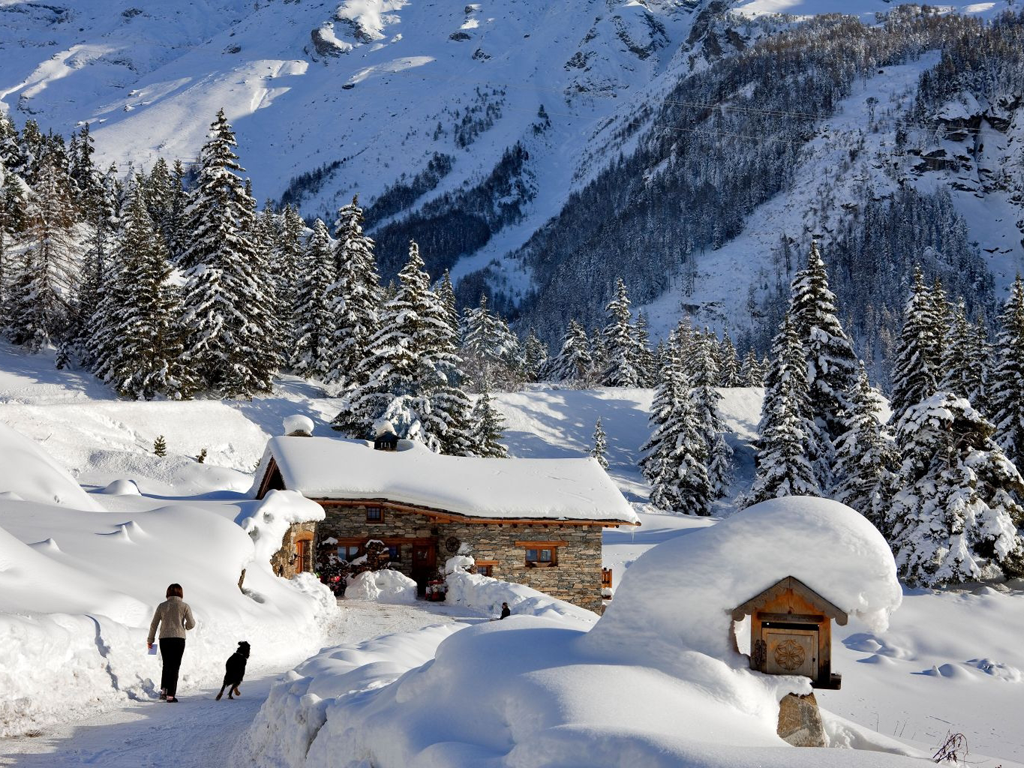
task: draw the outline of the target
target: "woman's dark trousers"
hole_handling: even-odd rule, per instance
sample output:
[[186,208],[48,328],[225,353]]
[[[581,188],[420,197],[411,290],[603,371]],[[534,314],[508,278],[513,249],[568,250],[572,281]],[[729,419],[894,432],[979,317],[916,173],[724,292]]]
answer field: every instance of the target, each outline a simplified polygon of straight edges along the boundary
[[185,647],[185,638],[160,638],[159,645],[163,664],[162,669],[161,688],[166,690],[168,697],[175,697],[181,661]]

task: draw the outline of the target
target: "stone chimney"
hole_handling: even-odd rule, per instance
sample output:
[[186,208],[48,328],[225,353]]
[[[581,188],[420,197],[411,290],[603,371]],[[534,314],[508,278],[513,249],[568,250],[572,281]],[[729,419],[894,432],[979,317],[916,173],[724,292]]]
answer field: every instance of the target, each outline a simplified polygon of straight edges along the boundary
[[284,419],[284,432],[285,436],[297,436],[308,437],[312,436],[314,425],[313,421],[309,418],[303,415],[292,415]]

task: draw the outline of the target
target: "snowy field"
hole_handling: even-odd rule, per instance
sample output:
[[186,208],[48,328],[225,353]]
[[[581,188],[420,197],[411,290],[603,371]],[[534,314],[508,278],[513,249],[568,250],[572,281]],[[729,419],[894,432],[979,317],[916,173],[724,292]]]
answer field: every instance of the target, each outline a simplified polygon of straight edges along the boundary
[[[622,764],[623,755],[651,761],[653,744],[665,749],[664,764],[750,764],[750,753],[729,753],[724,744],[755,746],[767,739],[756,703],[760,696],[722,687],[719,699],[753,717],[737,723],[728,735],[710,732],[702,747],[684,734],[668,735],[681,719],[673,714],[702,700],[691,688],[664,680],[670,674],[634,648],[594,677],[583,672],[579,637],[595,621],[523,601],[523,614],[500,627],[486,623],[449,642],[454,630],[481,621],[495,597],[481,589],[440,613],[419,604],[411,606],[364,606],[333,613],[311,584],[305,591],[275,579],[257,564],[266,552],[232,521],[250,516],[256,503],[241,497],[268,438],[280,433],[282,418],[300,412],[329,436],[336,404],[299,380],[285,380],[272,397],[243,402],[121,403],[87,377],[54,370],[46,356],[31,359],[0,345],[0,422],[27,442],[5,431],[3,488],[0,500],[0,724],[12,735],[0,742],[0,765],[257,765],[249,722],[285,723],[288,703],[323,714],[334,739],[328,704],[344,689],[391,692],[361,696],[365,710],[350,701],[330,705],[354,721],[379,711],[402,712],[422,724],[402,733],[366,730],[394,743],[396,760],[417,754],[416,765],[464,764],[478,753],[484,763],[521,742],[546,744],[547,753],[570,765],[581,740],[593,740],[592,764]],[[833,668],[844,675],[842,690],[817,692],[833,743],[930,757],[948,732],[963,732],[973,766],[1024,766],[1024,728],[1019,724],[1024,693],[1024,592],[1021,584],[952,591],[905,591],[887,629],[852,618],[846,627],[834,627]],[[694,545],[736,512],[734,499],[727,499],[705,520],[654,513],[646,507],[646,488],[636,468],[651,392],[645,391],[540,389],[495,397],[507,419],[507,440],[514,456],[578,457],[587,451],[599,415],[609,438],[610,475],[635,507],[644,525],[605,532],[605,565],[614,568],[615,585],[647,549],[666,543],[693,558]],[[187,649],[180,716],[150,704],[156,660],[144,654],[145,625],[167,582],[196,576],[185,597],[204,619]],[[726,390],[721,404],[736,454],[735,497],[752,478],[752,440],[760,409],[760,391]],[[439,749],[422,734],[435,710],[394,709],[411,689],[436,702],[446,701],[453,714],[488,719],[493,741],[481,746],[479,729],[454,720],[446,733],[467,750],[456,757]],[[258,650],[242,702],[210,702],[222,665],[236,640],[249,639]],[[889,754],[835,750],[827,754],[773,748],[761,765],[889,765],[906,760]],[[632,690],[648,691],[666,715],[653,717],[650,733],[624,727],[619,732],[605,718],[632,709],[645,712]],[[492,690],[506,696],[505,731],[477,703],[491,684],[521,676],[522,687]],[[740,577],[759,568],[764,558],[747,553],[731,565]],[[271,689],[276,676],[312,656],[282,687]],[[237,589],[239,569],[247,566],[246,587],[265,598],[263,603]],[[804,545],[788,550],[794,560],[822,557]],[[163,434],[167,457],[153,455],[153,440]],[[560,728],[546,735],[522,718]],[[284,520],[297,499],[274,511]],[[425,674],[432,665],[458,677]],[[500,670],[485,660],[505,653]],[[183,725],[195,738],[178,745]],[[209,454],[203,465],[192,458],[205,447]],[[48,466],[40,456],[44,450],[59,467]],[[675,592],[663,592],[660,602],[671,603]]]

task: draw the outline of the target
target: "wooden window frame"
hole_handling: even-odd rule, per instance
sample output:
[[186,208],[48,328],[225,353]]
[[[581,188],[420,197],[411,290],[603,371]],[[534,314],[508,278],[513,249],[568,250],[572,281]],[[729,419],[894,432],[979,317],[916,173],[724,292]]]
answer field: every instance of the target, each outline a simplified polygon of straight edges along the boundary
[[[385,523],[385,511],[383,506],[375,505],[365,507],[366,519],[366,523],[377,525]],[[376,510],[379,516],[376,518],[371,518],[371,510]]]
[[[525,567],[529,568],[552,567],[558,567],[558,552],[559,548],[567,546],[567,542],[563,541],[520,541],[515,543],[515,545],[524,549],[524,559]],[[550,560],[545,560],[542,559],[544,551],[550,551]],[[535,559],[530,559],[530,552],[536,552]]]
[[493,578],[493,570],[498,565],[498,561],[494,560],[477,560],[475,563],[475,567],[478,575],[482,575]]

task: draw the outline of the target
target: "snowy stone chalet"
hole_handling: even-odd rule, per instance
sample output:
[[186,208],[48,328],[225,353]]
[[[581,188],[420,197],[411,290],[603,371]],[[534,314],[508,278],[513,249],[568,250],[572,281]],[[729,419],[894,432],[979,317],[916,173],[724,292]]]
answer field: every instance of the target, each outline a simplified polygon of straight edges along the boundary
[[380,540],[388,547],[393,565],[423,587],[460,548],[475,559],[478,572],[511,582],[521,583],[585,608],[601,611],[603,528],[640,525],[636,514],[595,459],[492,459],[437,455],[418,443],[402,440],[395,444],[293,435],[271,438],[256,477],[255,493],[258,499],[275,489],[297,491],[324,506],[326,517],[322,522],[295,523],[287,532],[274,566],[285,577],[312,570],[317,543],[335,538],[339,556],[348,561],[364,552],[368,540]]

